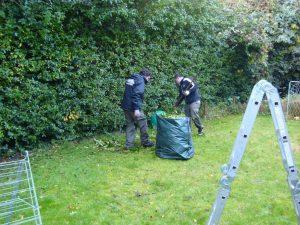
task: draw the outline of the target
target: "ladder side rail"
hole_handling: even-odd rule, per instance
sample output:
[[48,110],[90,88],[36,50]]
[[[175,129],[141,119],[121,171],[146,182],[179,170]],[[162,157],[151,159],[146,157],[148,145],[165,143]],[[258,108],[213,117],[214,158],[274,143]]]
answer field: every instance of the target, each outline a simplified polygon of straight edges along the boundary
[[266,93],[268,98],[268,102],[272,117],[275,130],[278,142],[282,155],[284,165],[287,172],[292,168],[295,168],[295,165],[291,149],[290,139],[288,133],[284,115],[282,108],[280,97],[278,93],[277,89],[272,86],[272,90],[271,87]]
[[209,220],[207,224],[210,225],[215,225],[219,223],[220,219],[231,190],[230,186],[235,177],[241,161],[252,129],[257,115],[264,95],[264,91],[261,87],[261,82],[259,82],[253,89],[243,118],[241,126],[236,138],[230,159],[230,163],[224,167],[222,172],[224,173],[220,181],[220,185],[217,196],[212,209]]
[[255,120],[259,111],[260,106],[264,95],[264,92],[256,89],[260,87],[254,88],[254,92],[255,93],[251,94],[241,125],[239,132],[236,138],[228,167],[228,171],[227,174],[231,177],[235,177],[236,173],[236,169],[239,167],[245,150],[249,139],[249,137],[253,128]]
[[281,152],[283,160],[283,163],[287,173],[287,179],[288,183],[291,193],[295,210],[297,216],[298,224],[300,224],[300,185],[299,180],[298,171],[293,158],[292,150],[289,136],[286,124],[285,119],[280,100],[280,97],[277,90],[273,87],[272,91],[268,92],[267,93],[269,101],[269,105],[271,112],[272,116],[277,137],[278,142]]

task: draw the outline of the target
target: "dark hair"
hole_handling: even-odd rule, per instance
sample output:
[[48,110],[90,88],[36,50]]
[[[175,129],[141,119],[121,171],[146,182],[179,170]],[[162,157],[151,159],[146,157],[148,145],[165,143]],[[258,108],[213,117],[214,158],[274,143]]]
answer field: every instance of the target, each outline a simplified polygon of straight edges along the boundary
[[179,72],[175,72],[174,79],[175,77],[175,79],[179,77],[183,77]]
[[152,76],[151,72],[149,70],[145,68],[143,68],[140,72],[141,75],[144,76]]

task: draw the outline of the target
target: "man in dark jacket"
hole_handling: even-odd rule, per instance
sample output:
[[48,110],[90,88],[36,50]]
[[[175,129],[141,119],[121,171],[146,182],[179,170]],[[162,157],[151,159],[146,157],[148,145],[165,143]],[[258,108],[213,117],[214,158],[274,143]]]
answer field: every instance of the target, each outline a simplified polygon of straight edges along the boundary
[[147,132],[148,128],[147,121],[145,116],[142,110],[142,106],[143,102],[145,86],[151,79],[151,75],[150,71],[146,69],[142,69],[140,73],[133,74],[130,78],[126,80],[125,91],[121,106],[124,111],[126,122],[126,143],[125,147],[128,149],[134,147],[135,134],[136,124],[137,124],[140,130],[141,143],[143,147],[151,147],[155,145],[149,140],[149,136]]
[[203,127],[200,120],[199,112],[201,101],[201,97],[200,97],[198,85],[191,79],[189,78],[185,78],[181,75],[176,73],[175,78],[175,83],[178,85],[179,89],[179,94],[177,102],[175,106],[178,106],[182,101],[184,99],[186,104],[185,107],[185,115],[193,120],[194,123],[198,130],[198,134],[201,135],[203,134]]

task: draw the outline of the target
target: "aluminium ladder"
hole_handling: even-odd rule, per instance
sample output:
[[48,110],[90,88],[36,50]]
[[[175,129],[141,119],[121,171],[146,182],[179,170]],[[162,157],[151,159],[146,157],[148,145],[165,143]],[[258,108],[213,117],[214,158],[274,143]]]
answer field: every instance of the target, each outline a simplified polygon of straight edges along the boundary
[[267,98],[273,121],[281,153],[282,159],[287,175],[287,179],[297,216],[298,225],[300,225],[300,186],[298,174],[298,171],[293,159],[291,146],[287,129],[285,119],[280,100],[280,97],[276,88],[270,83],[264,80],[261,80],[254,86],[242,121],[241,126],[236,138],[233,148],[229,164],[222,166],[223,175],[220,181],[220,185],[217,196],[211,211],[210,217],[207,224],[210,225],[215,225],[219,224],[221,217],[223,211],[231,190],[231,184],[235,177],[244,153],[248,140],[265,93]]

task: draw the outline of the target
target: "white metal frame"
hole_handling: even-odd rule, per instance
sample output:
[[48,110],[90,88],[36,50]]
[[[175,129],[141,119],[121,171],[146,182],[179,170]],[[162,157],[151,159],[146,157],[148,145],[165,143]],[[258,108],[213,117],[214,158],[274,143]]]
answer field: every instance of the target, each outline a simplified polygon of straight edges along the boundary
[[28,152],[26,152],[24,158],[19,160],[13,161],[4,162],[0,163],[0,224],[10,225],[25,224],[31,224],[42,225],[42,222],[36,193],[35,188]]
[[[288,91],[288,95],[286,109],[286,117],[288,120],[289,116],[289,110],[291,103],[292,100],[291,97],[292,94],[292,98],[294,94],[295,96],[294,90],[291,88],[293,88],[293,84],[297,84],[296,85],[298,84],[299,91],[300,89],[300,81],[290,81],[289,84]],[[298,94],[300,95],[300,91]]]

